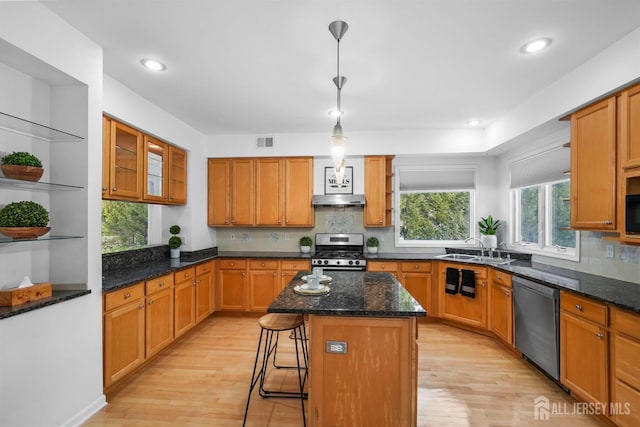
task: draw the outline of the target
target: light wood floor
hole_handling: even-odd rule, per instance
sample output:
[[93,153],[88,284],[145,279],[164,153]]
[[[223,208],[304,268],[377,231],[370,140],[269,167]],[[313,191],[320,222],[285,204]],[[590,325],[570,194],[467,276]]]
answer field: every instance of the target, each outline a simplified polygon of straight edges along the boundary
[[[125,381],[122,387],[110,397],[108,406],[92,417],[84,426],[241,426],[259,331],[255,318],[231,317],[216,314],[203,322],[140,371]],[[534,398],[545,395],[554,407],[572,412],[574,400],[525,361],[515,357],[493,339],[445,325],[429,323],[419,325],[418,426],[602,426],[606,424],[589,415],[551,415],[547,422],[534,419]],[[302,425],[300,401],[296,399],[261,399],[254,389],[247,425],[281,427]],[[277,387],[295,387],[297,379],[293,371],[278,370],[268,380]],[[280,347],[284,362],[294,349],[290,340],[284,339],[285,345]]]

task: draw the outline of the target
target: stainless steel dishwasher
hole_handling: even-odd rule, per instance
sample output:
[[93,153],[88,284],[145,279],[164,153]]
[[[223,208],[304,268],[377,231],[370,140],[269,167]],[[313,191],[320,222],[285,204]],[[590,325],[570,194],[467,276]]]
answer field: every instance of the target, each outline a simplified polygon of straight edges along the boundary
[[517,277],[513,277],[515,337],[515,346],[524,356],[557,381],[560,379],[559,329],[559,290],[554,288]]

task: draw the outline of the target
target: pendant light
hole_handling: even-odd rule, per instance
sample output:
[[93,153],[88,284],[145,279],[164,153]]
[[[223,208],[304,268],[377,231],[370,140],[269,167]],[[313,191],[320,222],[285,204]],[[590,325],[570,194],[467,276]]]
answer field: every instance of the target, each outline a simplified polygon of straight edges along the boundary
[[343,21],[333,21],[329,26],[329,30],[337,42],[337,74],[333,81],[337,88],[337,105],[336,109],[337,117],[337,121],[333,129],[333,132],[329,140],[331,156],[333,161],[335,171],[336,179],[338,186],[342,186],[345,169],[345,161],[344,157],[347,138],[344,136],[341,124],[341,117],[342,113],[341,106],[341,92],[342,88],[346,82],[346,77],[340,75],[340,41],[348,29],[348,24]]

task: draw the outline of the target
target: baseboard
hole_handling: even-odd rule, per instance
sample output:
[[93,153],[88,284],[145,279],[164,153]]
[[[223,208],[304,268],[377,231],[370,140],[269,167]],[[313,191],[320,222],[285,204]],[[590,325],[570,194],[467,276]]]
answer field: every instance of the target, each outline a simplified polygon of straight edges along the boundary
[[103,393],[99,398],[94,401],[86,407],[81,411],[73,416],[68,420],[61,425],[61,427],[78,427],[88,420],[88,419],[107,405],[106,397]]

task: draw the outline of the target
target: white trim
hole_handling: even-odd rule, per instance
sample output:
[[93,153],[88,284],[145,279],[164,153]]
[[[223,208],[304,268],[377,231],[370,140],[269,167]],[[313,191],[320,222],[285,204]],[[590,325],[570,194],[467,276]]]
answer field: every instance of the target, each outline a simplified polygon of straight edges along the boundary
[[106,397],[103,393],[102,395],[79,412],[75,414],[61,425],[61,427],[78,427],[85,423],[91,417],[98,412],[107,405]]

